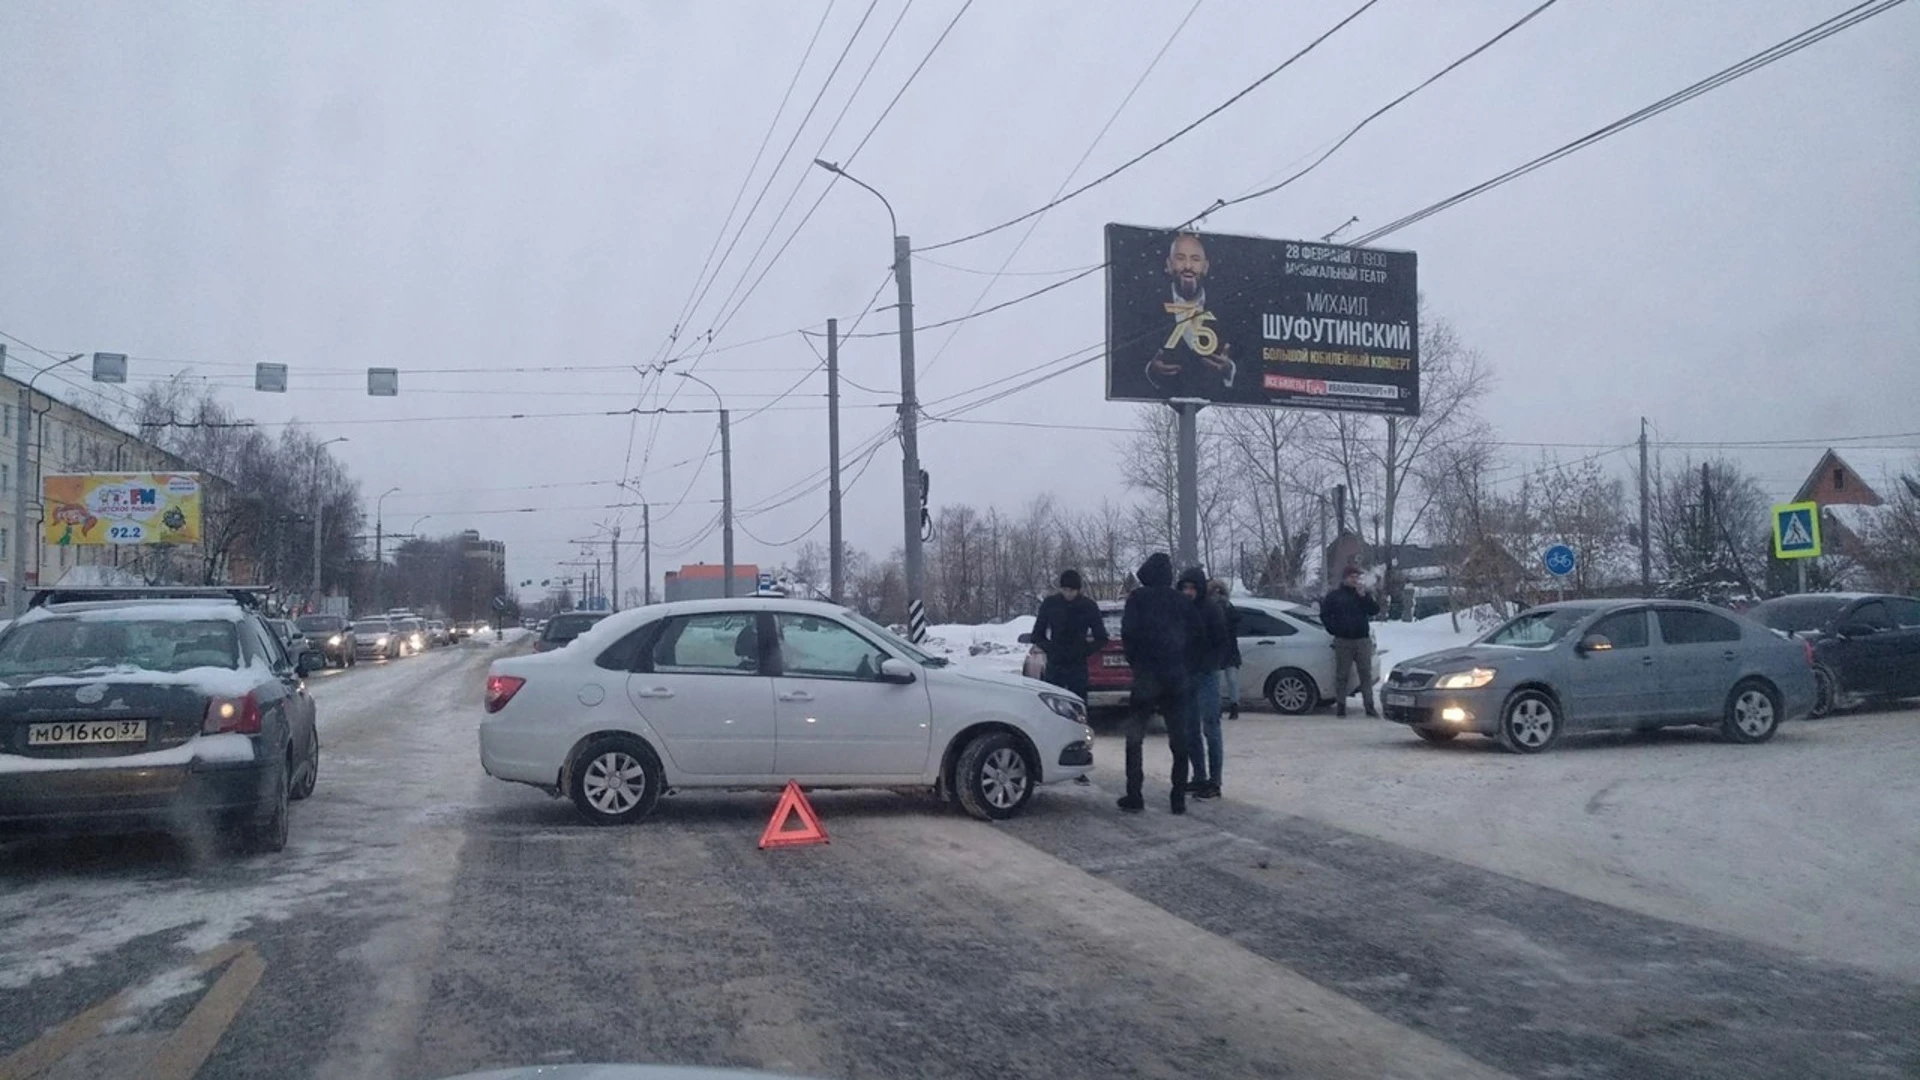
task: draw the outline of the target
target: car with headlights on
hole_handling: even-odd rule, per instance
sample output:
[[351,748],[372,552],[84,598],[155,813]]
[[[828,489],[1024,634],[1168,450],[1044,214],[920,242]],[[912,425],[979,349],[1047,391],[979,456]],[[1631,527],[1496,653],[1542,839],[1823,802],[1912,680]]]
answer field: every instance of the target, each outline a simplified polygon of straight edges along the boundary
[[304,636],[307,650],[322,661],[322,666],[352,667],[356,660],[356,643],[353,625],[343,616],[332,614],[308,614],[295,619],[295,627]]
[[157,830],[186,834],[216,831],[250,852],[278,851],[288,842],[289,800],[304,799],[316,788],[320,749],[313,701],[303,684],[307,669],[290,655],[245,590],[191,589],[59,589],[36,593],[29,610],[0,634],[0,835]]
[[479,737],[482,764],[487,774],[570,798],[589,823],[626,823],[649,815],[663,793],[696,789],[779,788],[791,780],[812,788],[927,788],[982,820],[1004,819],[1022,811],[1039,785],[1073,780],[1091,771],[1093,736],[1080,698],[1018,675],[953,667],[852,610],[821,602],[760,597],[661,603],[608,616],[562,649],[495,660],[488,671]]
[[355,645],[355,655],[361,659],[396,659],[406,654],[403,636],[389,619],[379,616],[372,616],[355,619],[350,628]]
[[1384,718],[1407,725],[1423,740],[1442,744],[1467,731],[1493,737],[1510,752],[1544,752],[1566,731],[1699,725],[1717,728],[1732,743],[1759,743],[1770,739],[1783,721],[1808,718],[1817,696],[1809,644],[1790,639],[1755,621],[1706,604],[1669,600],[1608,600],[1555,602],[1526,610],[1466,646],[1415,657],[1395,665],[1380,690]]

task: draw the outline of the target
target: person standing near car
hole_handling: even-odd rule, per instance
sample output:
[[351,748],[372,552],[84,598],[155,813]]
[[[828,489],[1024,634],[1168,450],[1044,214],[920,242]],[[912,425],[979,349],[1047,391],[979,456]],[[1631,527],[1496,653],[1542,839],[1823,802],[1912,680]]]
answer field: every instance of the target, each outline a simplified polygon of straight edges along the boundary
[[1344,571],[1341,585],[1328,593],[1320,603],[1321,624],[1334,639],[1336,716],[1345,717],[1349,673],[1357,669],[1360,690],[1367,717],[1377,717],[1373,691],[1373,647],[1369,620],[1380,612],[1380,606],[1363,582],[1360,568],[1350,565]]
[[1108,642],[1108,635],[1097,603],[1083,594],[1081,573],[1075,569],[1066,569],[1059,575],[1057,592],[1046,597],[1040,605],[1030,639],[1033,646],[1042,650],[1046,658],[1042,680],[1070,691],[1085,700],[1088,690],[1088,658]]
[[1183,571],[1177,584],[1181,595],[1195,613],[1188,645],[1188,753],[1192,778],[1186,790],[1197,799],[1219,798],[1222,751],[1220,672],[1227,657],[1229,638],[1223,605],[1209,595],[1208,580],[1203,567],[1195,566]]
[[1126,794],[1117,801],[1121,811],[1138,813],[1143,809],[1143,744],[1150,718],[1156,711],[1164,718],[1172,758],[1170,809],[1175,814],[1185,813],[1189,765],[1187,738],[1188,687],[1188,653],[1198,620],[1195,605],[1173,588],[1173,562],[1166,552],[1155,552],[1137,570],[1139,585],[1127,597],[1122,618],[1121,646],[1134,675],[1125,730]]
[[1238,681],[1243,659],[1238,646],[1239,632],[1239,616],[1229,601],[1229,587],[1224,579],[1214,578],[1208,582],[1208,594],[1220,605],[1227,623],[1228,645],[1220,674],[1224,717],[1238,720],[1240,707],[1240,693]]

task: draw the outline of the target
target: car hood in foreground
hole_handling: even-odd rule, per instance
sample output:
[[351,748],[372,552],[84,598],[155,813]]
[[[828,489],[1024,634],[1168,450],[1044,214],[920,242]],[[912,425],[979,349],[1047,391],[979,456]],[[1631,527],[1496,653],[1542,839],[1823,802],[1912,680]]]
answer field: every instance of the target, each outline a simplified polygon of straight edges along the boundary
[[1470,645],[1450,648],[1414,657],[1397,663],[1393,668],[1405,670],[1415,669],[1440,673],[1476,666],[1496,666],[1502,662],[1511,663],[1524,660],[1535,660],[1549,654],[1553,650],[1479,645]]
[[998,687],[1010,690],[1032,693],[1067,693],[1057,686],[1018,674],[973,668],[950,666],[926,669],[931,682],[952,679]]

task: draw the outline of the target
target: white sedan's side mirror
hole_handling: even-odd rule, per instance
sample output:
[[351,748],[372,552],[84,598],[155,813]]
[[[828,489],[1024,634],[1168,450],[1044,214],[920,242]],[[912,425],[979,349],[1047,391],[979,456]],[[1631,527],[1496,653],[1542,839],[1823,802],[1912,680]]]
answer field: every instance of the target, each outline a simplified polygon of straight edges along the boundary
[[918,676],[913,666],[901,659],[889,657],[882,661],[879,671],[880,681],[905,684],[915,682]]

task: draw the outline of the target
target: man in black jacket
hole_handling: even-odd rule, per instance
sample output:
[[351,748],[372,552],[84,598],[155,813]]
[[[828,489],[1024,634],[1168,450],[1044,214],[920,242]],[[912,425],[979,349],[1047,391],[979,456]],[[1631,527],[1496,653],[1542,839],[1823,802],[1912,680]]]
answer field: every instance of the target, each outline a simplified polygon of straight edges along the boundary
[[1047,659],[1043,680],[1073,692],[1084,700],[1088,691],[1087,659],[1109,640],[1097,603],[1082,594],[1082,577],[1076,569],[1068,569],[1059,574],[1059,591],[1045,598],[1040,606],[1030,638],[1032,646],[1042,649]]
[[1172,757],[1170,809],[1175,814],[1185,813],[1189,763],[1187,743],[1188,651],[1198,623],[1196,607],[1172,587],[1173,575],[1171,556],[1157,551],[1136,572],[1140,585],[1128,595],[1123,614],[1121,640],[1133,677],[1129,715],[1125,729],[1126,795],[1117,801],[1122,811],[1137,812],[1143,809],[1143,744],[1149,720],[1156,711],[1164,718]]
[[1350,565],[1344,572],[1341,586],[1329,592],[1322,600],[1320,610],[1322,625],[1334,639],[1336,715],[1344,717],[1346,713],[1347,682],[1350,671],[1357,668],[1362,698],[1367,716],[1377,717],[1373,692],[1373,647],[1369,620],[1380,612],[1380,605],[1363,583],[1360,568]]
[[1207,575],[1202,567],[1195,566],[1183,571],[1178,580],[1178,590],[1195,611],[1195,624],[1188,650],[1190,680],[1188,690],[1188,755],[1192,771],[1188,791],[1194,798],[1218,798],[1220,791],[1220,769],[1223,757],[1219,672],[1226,662],[1231,644],[1224,606],[1209,595]]

